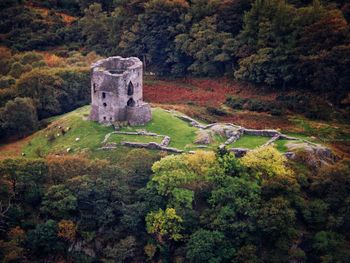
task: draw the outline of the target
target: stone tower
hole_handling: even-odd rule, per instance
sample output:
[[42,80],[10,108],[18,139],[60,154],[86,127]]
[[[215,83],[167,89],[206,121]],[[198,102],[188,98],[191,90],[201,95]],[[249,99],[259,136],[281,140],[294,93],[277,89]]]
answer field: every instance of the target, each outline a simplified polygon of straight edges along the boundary
[[149,104],[143,102],[143,66],[141,61],[137,57],[124,58],[118,56],[100,60],[91,66],[92,75],[91,82],[91,94],[92,98],[91,107],[90,119],[105,124],[117,122],[127,121],[129,125],[143,125],[151,120],[151,110]]

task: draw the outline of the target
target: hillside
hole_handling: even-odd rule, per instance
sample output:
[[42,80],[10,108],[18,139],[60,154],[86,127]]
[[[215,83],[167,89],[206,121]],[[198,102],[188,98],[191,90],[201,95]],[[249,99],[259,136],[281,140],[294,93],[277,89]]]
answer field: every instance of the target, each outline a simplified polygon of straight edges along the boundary
[[[170,136],[170,142],[169,147],[178,149],[186,152],[200,149],[207,150],[214,150],[230,138],[225,135],[225,128],[227,133],[227,128],[224,123],[215,125],[211,128],[207,129],[207,134],[203,133],[205,130],[191,126],[189,122],[179,118],[184,115],[175,111],[169,111],[159,108],[152,108],[153,117],[151,122],[144,126],[137,127],[123,126],[118,132],[146,132],[158,134],[160,137],[144,135],[124,134],[113,134],[113,127],[107,127],[91,121],[87,119],[90,110],[90,106],[85,106],[66,114],[50,119],[48,127],[35,133],[24,147],[22,151],[25,156],[30,157],[43,157],[47,155],[83,154],[93,157],[99,156],[104,145],[115,145],[109,155],[116,159],[119,154],[121,156],[131,149],[120,144],[124,142],[148,143],[152,142],[160,144],[164,136]],[[265,136],[259,136],[248,134],[243,134],[236,142],[226,144],[226,148],[238,148],[253,149],[267,143],[271,137]],[[287,150],[285,145],[290,141],[286,139],[276,140],[275,145],[282,153]],[[305,135],[293,133],[292,136],[315,141],[316,140]],[[208,142],[201,142],[202,136],[208,136]]]

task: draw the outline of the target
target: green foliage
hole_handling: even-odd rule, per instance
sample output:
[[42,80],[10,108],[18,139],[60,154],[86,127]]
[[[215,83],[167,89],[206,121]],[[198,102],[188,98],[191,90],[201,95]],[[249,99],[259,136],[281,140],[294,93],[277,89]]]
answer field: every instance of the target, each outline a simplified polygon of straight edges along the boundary
[[234,250],[230,245],[224,234],[218,231],[210,231],[202,229],[193,233],[190,238],[187,245],[187,252],[186,256],[190,261],[195,263],[206,262],[215,263],[224,262],[228,262],[234,252]]
[[133,236],[127,236],[126,238],[122,239],[116,244],[112,247],[108,247],[103,251],[106,255],[106,257],[112,260],[120,261],[122,262],[133,258],[136,254],[137,245],[136,238]]
[[[46,15],[36,11],[36,10],[27,6],[14,4],[5,8],[1,8],[0,15],[1,20],[0,33],[2,34],[6,34],[6,38],[1,39],[0,43],[10,47],[14,49],[21,50],[45,49],[45,48],[59,45],[64,43],[65,38],[69,38],[67,32],[61,28],[65,26],[65,24],[62,17],[53,12],[50,12]],[[74,39],[69,39],[78,42],[80,41],[79,36],[79,32],[76,32],[78,36]],[[72,25],[70,29],[76,27],[76,25]]]
[[84,10],[85,16],[79,21],[79,25],[82,30],[82,35],[86,38],[86,42],[90,47],[94,47],[94,50],[102,54],[107,52],[108,38],[108,27],[109,19],[106,13],[102,11],[101,4],[95,3]]
[[212,209],[210,213],[211,215],[211,227],[224,232],[228,236],[235,240],[236,246],[242,242],[249,240],[250,236],[250,233],[255,231],[255,226],[254,222],[256,217],[257,211],[260,205],[260,189],[256,182],[249,181],[245,178],[235,177],[227,177],[222,180],[220,185],[215,189],[213,190],[209,199]]
[[288,177],[292,175],[292,171],[287,168],[286,163],[286,157],[284,156],[274,148],[270,146],[264,147],[248,152],[242,159],[242,164],[251,169],[256,175],[260,179],[266,179],[270,177],[281,176],[286,176]]
[[21,61],[21,63],[24,65],[28,64],[32,64],[36,62],[42,61],[43,60],[43,56],[39,53],[35,52],[27,52],[22,56]]
[[181,224],[184,220],[176,214],[176,210],[172,208],[167,208],[165,211],[161,209],[157,212],[153,212],[149,213],[146,217],[146,222],[147,232],[155,235],[156,239],[160,244],[164,244],[170,240],[177,241],[181,240],[183,237],[181,233],[182,228]]
[[186,207],[192,207],[192,203],[194,196],[194,192],[204,188],[208,181],[212,171],[214,170],[217,164],[215,159],[215,155],[211,152],[197,151],[194,155],[186,154],[166,157],[155,163],[152,168],[154,175],[151,180],[150,186],[154,184],[159,193],[160,194],[168,197],[171,204],[177,207],[185,206]]
[[350,258],[350,253],[344,247],[344,238],[342,235],[332,232],[322,231],[315,234],[313,241],[313,248],[317,254],[319,252],[319,257],[322,262],[343,261],[348,261]]
[[37,105],[38,115],[40,119],[51,116],[60,112],[61,108],[58,99],[58,92],[56,92],[62,84],[62,80],[49,72],[38,70],[33,70],[33,71],[23,76],[17,83],[17,88],[19,96],[24,97],[29,97],[34,99]]
[[14,85],[16,81],[14,78],[10,77],[1,77],[0,80],[0,89],[6,89]]
[[33,230],[29,231],[28,236],[28,240],[27,238],[28,245],[31,249],[37,256],[42,257],[49,255],[54,255],[59,253],[63,251],[63,243],[59,239],[57,235],[58,228],[56,222],[52,220],[49,220],[44,223],[39,225]]
[[258,219],[257,223],[266,238],[273,240],[276,240],[278,237],[283,236],[287,238],[293,234],[293,228],[295,224],[296,217],[295,216],[295,210],[291,209],[288,201],[280,197],[272,199],[267,203],[262,206],[259,212]]
[[52,116],[52,115],[70,111],[76,107],[84,105],[88,101],[90,92],[89,85],[89,81],[87,71],[81,69],[71,68],[73,69],[48,70],[36,69],[26,74],[19,79],[16,85],[18,95],[22,97],[30,97],[35,101],[38,112],[38,115],[40,119]]
[[218,32],[217,25],[217,19],[216,15],[211,17],[207,17],[198,23],[193,24],[188,34],[179,34],[176,38],[175,42],[178,48],[189,56],[193,58],[193,63],[189,66],[188,70],[192,72],[196,75],[214,76],[221,75],[222,72],[225,72],[225,66],[229,67],[231,63],[230,50],[227,50],[227,44],[233,41],[232,35],[224,32]]
[[4,107],[0,109],[0,133],[7,137],[7,136],[22,137],[36,131],[39,125],[38,121],[37,112],[32,100],[28,98],[15,98],[17,99],[8,101]]
[[24,65],[19,62],[14,62],[16,63],[12,64],[9,74],[10,75],[15,78],[18,79],[23,73],[31,71],[32,69],[30,65]]
[[54,185],[48,189],[43,199],[41,210],[44,213],[49,214],[57,218],[69,218],[70,213],[75,211],[77,204],[77,200],[73,193],[63,185]]

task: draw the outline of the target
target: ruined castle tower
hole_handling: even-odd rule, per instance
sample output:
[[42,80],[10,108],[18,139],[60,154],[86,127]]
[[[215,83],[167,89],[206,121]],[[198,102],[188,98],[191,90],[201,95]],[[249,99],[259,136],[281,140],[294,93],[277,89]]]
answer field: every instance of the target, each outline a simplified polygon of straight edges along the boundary
[[105,124],[116,122],[127,121],[131,125],[143,125],[151,120],[151,110],[149,104],[143,102],[143,66],[141,61],[137,57],[124,58],[118,56],[100,60],[91,66],[92,73],[91,82],[91,93],[92,99],[91,106],[90,119]]

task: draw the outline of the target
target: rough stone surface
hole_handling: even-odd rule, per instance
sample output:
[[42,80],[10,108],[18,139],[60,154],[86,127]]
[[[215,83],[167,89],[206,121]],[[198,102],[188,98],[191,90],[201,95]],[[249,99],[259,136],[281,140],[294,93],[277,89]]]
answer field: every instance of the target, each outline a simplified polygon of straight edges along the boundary
[[169,145],[170,143],[171,138],[168,136],[164,136],[164,137],[160,145],[162,146],[166,146],[165,147]]
[[277,135],[281,135],[279,134],[281,133],[276,130],[262,130],[248,129],[244,129],[244,133],[248,135],[262,136],[273,137]]
[[91,106],[90,119],[103,124],[112,124],[116,122],[122,122],[127,121],[129,125],[143,125],[151,120],[151,110],[149,105],[143,102],[143,68],[142,63],[137,57],[125,58],[118,57],[111,57],[106,59],[100,60],[92,65],[91,92],[92,99]]
[[174,148],[170,147],[166,147],[159,144],[155,142],[145,143],[127,142],[121,142],[121,145],[130,147],[141,148],[153,149],[166,151],[168,152],[181,153],[184,151]]
[[212,132],[207,130],[200,130],[196,132],[198,133],[197,134],[194,143],[197,144],[207,144],[205,145],[212,143]]
[[[317,169],[322,166],[332,164],[338,160],[338,157],[333,153],[331,149],[325,147],[317,144],[311,144],[306,142],[300,143],[289,142],[289,143],[285,144],[289,151],[298,153],[297,152],[301,150],[305,153],[303,159],[308,165]],[[293,158],[297,156],[295,155],[294,154]]]

